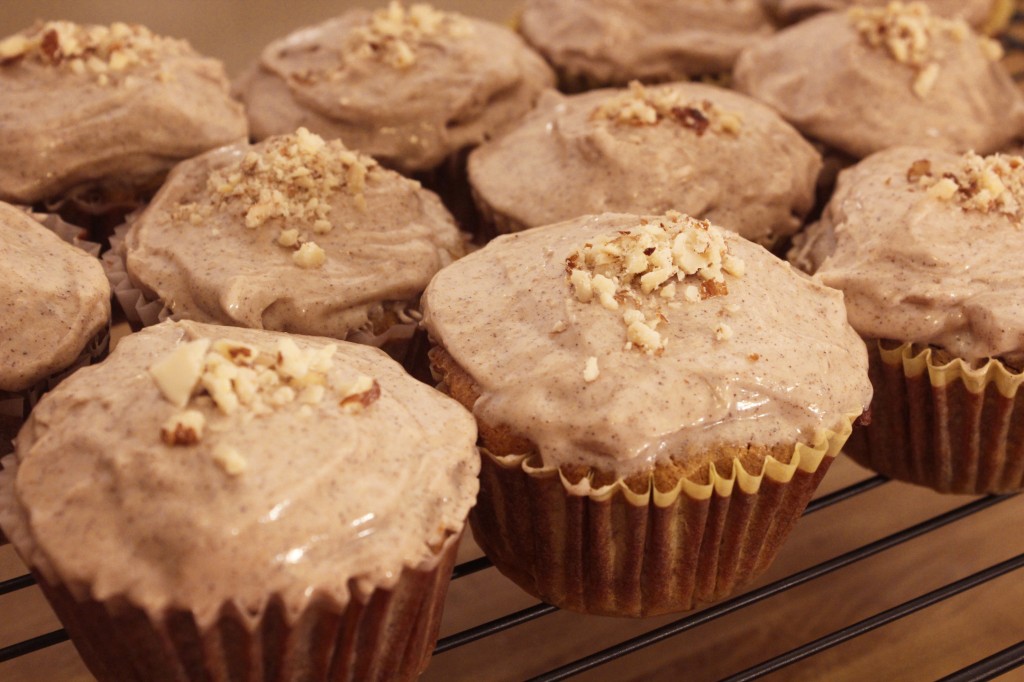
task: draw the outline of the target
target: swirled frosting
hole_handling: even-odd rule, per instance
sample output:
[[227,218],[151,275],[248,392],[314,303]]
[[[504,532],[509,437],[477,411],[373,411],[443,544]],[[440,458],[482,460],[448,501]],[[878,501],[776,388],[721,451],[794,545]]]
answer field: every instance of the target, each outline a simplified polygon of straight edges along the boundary
[[604,90],[566,97],[553,92],[546,93],[535,111],[508,133],[472,152],[468,165],[470,182],[484,208],[521,228],[548,224],[585,214],[607,211],[658,212],[675,209],[709,220],[766,245],[796,231],[813,203],[815,181],[822,164],[818,153],[773,111],[749,98],[715,87],[692,82],[643,87],[635,83],[629,90]]
[[[107,362],[79,371],[41,401],[19,436],[16,453],[0,475],[0,525],[29,566],[74,591],[102,600],[122,595],[158,618],[167,607],[193,612],[200,627],[209,624],[226,604],[235,604],[241,613],[258,614],[269,599],[279,596],[292,616],[311,600],[327,597],[343,607],[350,600],[350,585],[359,593],[393,585],[403,568],[431,567],[444,540],[460,531],[477,492],[476,428],[471,417],[456,403],[406,375],[400,367],[374,348],[341,342],[332,353],[328,340],[183,322],[161,324],[123,339]],[[320,401],[294,400],[258,412],[243,404],[228,412],[195,389],[187,407],[206,422],[199,439],[181,443],[162,437],[165,425],[182,410],[167,398],[156,378],[161,363],[197,342],[210,349],[205,372],[220,372],[210,361],[214,349],[249,348],[257,367],[269,356],[269,374],[307,378],[318,369],[324,390]],[[378,386],[377,396],[360,410],[347,410],[338,388],[368,377]],[[320,359],[301,371],[287,364],[310,355]]]
[[185,41],[156,36],[140,25],[113,24],[109,27],[46,21],[0,41],[0,158],[0,199],[27,204],[64,195],[76,189],[100,185],[142,189],[152,187],[178,161],[247,136],[247,123],[241,106],[229,98],[229,83],[221,62],[197,54]]
[[535,444],[546,465],[585,464],[627,476],[668,460],[683,462],[704,456],[710,446],[730,444],[770,446],[810,441],[816,429],[835,429],[849,414],[861,412],[871,400],[865,346],[847,322],[841,293],[801,276],[762,248],[730,232],[677,214],[650,217],[605,213],[503,236],[438,273],[423,296],[424,319],[431,336],[480,387],[473,413],[489,425],[504,426]]
[[301,129],[297,133],[271,138],[256,145],[242,144],[221,148],[180,164],[148,207],[133,222],[125,240],[126,268],[133,284],[163,301],[177,317],[200,321],[345,338],[354,331],[376,324],[391,303],[412,305],[435,272],[463,252],[461,234],[438,198],[415,182],[383,168],[370,158]]
[[98,259],[65,242],[20,210],[0,201],[0,346],[0,391],[19,392],[71,365],[83,351],[90,340],[108,324],[110,317],[110,288]]
[[1024,248],[1024,161],[1021,157],[960,155],[934,149],[900,147],[875,154],[840,174],[836,191],[820,221],[811,227],[789,257],[800,266],[814,273],[817,280],[844,291],[850,322],[863,336],[935,345],[969,361],[998,357],[1018,362],[1024,355],[1024,277],[1014,255]]
[[259,60],[237,81],[236,88],[246,105],[254,137],[260,139],[304,126],[326,138],[340,138],[350,147],[374,156],[384,164],[404,172],[431,170],[460,149],[474,146],[529,111],[541,91],[555,80],[548,66],[510,30],[494,24],[416,4],[407,9],[394,2],[379,11],[352,10],[336,18],[296,32],[266,46]]

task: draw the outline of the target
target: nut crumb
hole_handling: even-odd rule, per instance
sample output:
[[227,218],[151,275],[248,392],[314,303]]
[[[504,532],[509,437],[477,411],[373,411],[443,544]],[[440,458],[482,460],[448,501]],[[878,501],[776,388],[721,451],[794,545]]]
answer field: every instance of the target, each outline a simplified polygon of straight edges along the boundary
[[355,381],[342,391],[342,398],[339,404],[343,410],[350,413],[359,412],[368,407],[380,397],[382,391],[377,381],[365,375],[360,375]]
[[223,444],[219,444],[214,447],[212,454],[213,461],[228,475],[233,477],[241,475],[247,470],[248,466],[247,460],[234,448]]
[[757,362],[760,358],[761,356],[757,353],[752,353],[748,355],[748,360],[752,362]]
[[600,372],[598,365],[598,359],[593,356],[589,356],[586,361],[583,376],[584,381],[588,383],[595,381],[598,377]]
[[643,126],[654,126],[665,120],[673,121],[685,128],[691,130],[699,137],[709,131],[734,137],[738,136],[742,128],[742,118],[738,113],[724,110],[709,100],[685,101],[682,93],[668,86],[654,86],[646,87],[637,81],[631,81],[628,89],[609,98],[593,110],[591,117],[596,120],[609,120],[620,125]]
[[299,267],[307,269],[317,268],[322,267],[326,260],[326,252],[314,242],[310,241],[302,244],[298,250],[292,256],[293,260]]
[[960,156],[957,166],[948,171],[939,173],[930,161],[923,159],[914,162],[906,175],[908,182],[925,190],[930,197],[939,201],[956,203],[964,210],[1007,215],[1019,221],[1024,215],[1024,157],[998,154],[983,157],[973,152],[968,152]]
[[727,341],[732,339],[734,335],[732,328],[727,324],[721,323],[716,327],[715,334],[716,341]]
[[205,423],[205,416],[197,410],[187,410],[173,415],[161,426],[161,440],[168,445],[174,446],[183,445],[187,446],[196,444],[201,440]]
[[354,54],[364,58],[380,59],[394,68],[404,70],[413,66],[417,63],[419,49],[430,41],[436,43],[439,38],[460,38],[472,33],[472,26],[466,19],[456,14],[440,11],[425,3],[414,4],[407,9],[400,2],[392,0],[387,7],[373,12],[367,24],[352,30],[354,42],[348,49]]

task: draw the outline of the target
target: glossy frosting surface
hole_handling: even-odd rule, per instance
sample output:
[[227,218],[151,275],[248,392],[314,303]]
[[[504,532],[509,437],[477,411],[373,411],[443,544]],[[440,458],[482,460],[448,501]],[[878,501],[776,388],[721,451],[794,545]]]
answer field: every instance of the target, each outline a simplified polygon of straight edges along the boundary
[[[267,182],[267,192],[282,192],[284,203],[274,204],[258,225],[247,227],[262,189],[258,182],[248,188],[256,194],[223,193],[221,181],[230,182],[247,159],[259,158],[264,180],[274,169],[275,149],[290,146],[298,137],[288,136],[253,145],[235,145],[216,150],[178,165],[146,210],[133,223],[125,241],[127,270],[133,283],[164,301],[178,317],[200,321],[344,338],[365,326],[390,302],[413,303],[436,271],[462,253],[462,241],[456,225],[435,194],[366,158],[344,150],[336,142],[323,147],[319,157],[289,165],[284,183]],[[285,229],[296,230],[296,239],[316,243],[325,258],[319,266],[301,267],[296,262],[298,244],[282,245]],[[319,213],[294,214],[306,206],[289,199],[302,187],[291,182],[289,172],[299,180],[314,176],[317,190],[308,196],[319,203]],[[351,165],[336,167],[338,184],[325,185],[322,166],[304,176],[316,160],[350,158]]]
[[529,42],[562,71],[604,85],[622,85],[633,79],[648,81],[682,80],[690,76],[728,72],[742,49],[771,34],[774,29],[759,0],[702,0],[698,2],[655,0],[528,0],[521,16],[520,29]]
[[[508,133],[472,152],[468,166],[471,186],[490,210],[523,226],[535,227],[587,214],[608,211],[655,213],[673,209],[706,219],[766,245],[797,230],[813,202],[815,181],[822,164],[819,155],[794,129],[768,108],[745,96],[704,84],[679,83],[628,90],[603,90],[567,97],[549,90],[533,112]],[[731,130],[720,130],[714,116],[689,109],[696,118],[686,117],[687,107],[671,107],[654,124],[611,118],[595,113],[610,102],[643,100],[641,93],[648,99],[677,98],[680,103],[700,108],[704,102],[730,121]],[[620,108],[628,114],[629,103]]]
[[554,76],[543,60],[507,28],[461,15],[444,14],[456,27],[405,41],[412,62],[396,65],[385,50],[367,51],[362,34],[374,19],[371,11],[358,9],[277,40],[264,49],[258,62],[241,77],[235,87],[246,104],[255,139],[288,132],[302,125],[326,138],[341,138],[348,147],[368,153],[387,165],[407,173],[435,168],[449,155],[480,142],[528,112],[543,89],[554,84]]
[[[970,361],[998,356],[1013,359],[1024,357],[1024,276],[1015,255],[1024,249],[1024,229],[1019,212],[1011,215],[1000,210],[969,210],[954,200],[940,198],[910,172],[917,161],[927,161],[933,179],[960,170],[960,155],[921,148],[895,148],[872,156],[840,174],[834,195],[819,223],[813,225],[790,257],[825,284],[844,290],[850,322],[863,336],[936,345]],[[1024,168],[1017,170],[1018,179],[1024,179]]]
[[110,317],[110,288],[99,261],[94,257],[65,242],[20,210],[0,201],[0,346],[0,391],[21,391],[71,365],[82,352],[90,340],[108,324]]
[[[124,338],[107,362],[78,372],[42,400],[19,436],[16,468],[0,473],[0,524],[27,562],[48,577],[59,576],[74,592],[89,589],[97,600],[126,593],[132,602],[156,614],[170,606],[192,610],[201,626],[210,622],[224,603],[233,602],[243,612],[256,613],[271,596],[279,595],[292,615],[311,599],[325,596],[345,605],[352,585],[360,591],[393,584],[403,567],[431,566],[446,535],[460,530],[477,493],[476,425],[460,405],[413,379],[376,348],[340,343],[326,372],[327,395],[314,405],[292,402],[260,416],[242,408],[229,415],[194,397],[189,407],[206,416],[202,440],[192,445],[169,445],[161,440],[161,425],[179,409],[166,400],[147,369],[186,342],[203,338],[242,341],[272,354],[282,335],[184,322],[162,324]],[[379,398],[359,412],[341,410],[331,385],[367,374],[379,383]],[[215,462],[217,448],[227,446],[243,454],[247,467],[233,476]],[[325,347],[327,339],[290,337],[301,350]]]
[[[198,54],[184,41],[153,36],[139,26],[124,29],[144,33],[146,51],[139,45],[139,58],[118,69],[111,67],[120,63],[114,52],[98,58],[92,50],[83,51],[84,58],[64,59],[59,51],[54,58],[38,58],[38,49],[12,59],[0,59],[0,146],[0,199],[22,203],[32,203],[64,194],[77,187],[98,184],[126,187],[150,186],[180,160],[246,137],[247,125],[241,105],[229,98],[229,83],[221,62]],[[65,32],[76,30],[72,24],[57,22]],[[32,28],[10,39],[34,35]],[[81,30],[107,31],[106,27],[85,27]],[[71,66],[75,61],[95,66]]]
[[656,327],[666,345],[659,353],[625,348],[624,312],[577,300],[567,273],[567,258],[589,239],[638,227],[640,217],[606,213],[504,236],[440,272],[424,295],[425,323],[433,339],[478,383],[482,393],[473,412],[490,425],[506,425],[535,444],[547,465],[586,464],[627,476],[659,462],[699,457],[712,445],[749,443],[771,445],[809,441],[816,429],[836,428],[849,413],[858,413],[870,403],[865,346],[847,322],[841,294],[799,274],[760,247],[722,229],[728,252],[746,263],[743,277],[725,276],[728,294],[688,301],[685,286],[677,286],[674,296],[650,301],[667,319]]

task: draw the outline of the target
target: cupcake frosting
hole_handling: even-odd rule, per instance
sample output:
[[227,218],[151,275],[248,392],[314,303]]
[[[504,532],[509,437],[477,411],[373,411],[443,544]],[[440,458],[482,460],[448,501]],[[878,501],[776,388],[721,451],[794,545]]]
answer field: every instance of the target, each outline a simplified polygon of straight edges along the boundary
[[413,305],[435,272],[463,252],[462,238],[454,222],[437,197],[416,183],[380,166],[372,159],[301,129],[297,133],[269,139],[259,144],[227,146],[178,165],[150,205],[132,224],[125,241],[126,267],[132,283],[162,300],[176,316],[200,321],[345,338]]
[[123,339],[107,362],[78,372],[41,401],[20,435],[16,455],[0,474],[0,523],[30,567],[100,601],[121,595],[155,615],[174,607],[193,612],[200,628],[210,624],[228,603],[255,617],[272,597],[281,599],[290,617],[312,600],[331,599],[343,607],[351,597],[394,584],[403,568],[432,567],[445,540],[459,532],[476,495],[478,462],[474,421],[458,404],[409,377],[379,350],[359,345],[184,322],[162,324]]
[[22,391],[71,365],[83,351],[90,340],[102,331],[110,320],[110,289],[98,259],[65,242],[20,210],[0,201],[0,391],[13,392]]
[[659,212],[675,209],[706,219],[767,245],[797,230],[813,203],[815,182],[822,161],[812,146],[770,109],[744,96],[705,84],[685,83],[645,87],[635,83],[627,90],[604,90],[566,97],[550,91],[516,129],[472,152],[468,166],[470,182],[485,209],[521,228],[543,225],[589,213],[608,211]]
[[403,172],[430,170],[456,151],[479,143],[529,110],[542,90],[553,83],[553,75],[541,58],[524,45],[520,38],[504,27],[457,14],[441,12],[423,3],[406,8],[394,1],[388,7],[374,12],[360,9],[294,33],[265,47],[258,62],[236,84],[240,95],[246,103],[254,136],[258,139],[290,131],[302,125],[327,138],[341,138],[350,148],[358,149]]
[[837,428],[851,413],[860,413],[870,401],[865,345],[847,324],[841,293],[801,276],[760,247],[713,225],[674,213],[663,217],[605,214],[503,236],[437,274],[424,295],[425,323],[432,337],[480,387],[474,413],[489,425],[506,426],[535,445],[546,465],[584,464],[628,476],[670,459],[685,465],[712,446],[778,445],[812,441],[816,431]]
[[[783,21],[788,22],[799,20],[809,15],[823,11],[846,9],[856,4],[865,7],[883,7],[889,4],[892,0],[762,0],[763,4]],[[963,19],[976,28],[984,27],[992,16],[995,8],[1001,0],[919,0],[929,8],[936,15]]]
[[964,21],[934,17],[924,4],[895,2],[883,8],[855,8],[845,12],[824,13],[781,32],[744,52],[737,62],[735,72],[736,87],[776,109],[782,116],[803,132],[858,158],[897,145],[920,145],[961,152],[972,149],[984,154],[1003,147],[1024,129],[1024,98],[1000,62],[1002,51],[997,42],[975,35]]
[[840,175],[836,191],[820,222],[811,227],[790,257],[825,284],[844,290],[850,322],[863,336],[935,345],[969,361],[998,356],[1018,363],[1024,356],[1024,276],[1013,255],[1024,249],[1024,157],[996,155],[985,157],[972,153],[961,155],[922,148],[895,148],[872,156]]
[[176,161],[247,136],[247,126],[241,105],[228,98],[229,83],[220,62],[198,55],[185,41],[157,36],[141,26],[118,23],[108,26],[79,25],[61,21],[41,23],[0,41],[0,152],[0,199],[30,204],[94,184],[113,183],[131,188],[153,186]]
[[660,0],[528,0],[521,16],[520,29],[528,42],[567,75],[606,85],[622,85],[633,79],[648,81],[682,80],[690,76],[728,72],[742,49],[771,34],[774,29],[759,0],[703,0],[699,2],[667,2]]

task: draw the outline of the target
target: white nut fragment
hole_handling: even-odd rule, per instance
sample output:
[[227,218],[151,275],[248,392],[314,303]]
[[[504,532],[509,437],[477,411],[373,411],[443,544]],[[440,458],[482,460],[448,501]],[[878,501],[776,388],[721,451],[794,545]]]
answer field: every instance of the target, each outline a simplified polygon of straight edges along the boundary
[[292,256],[295,263],[302,268],[308,269],[319,268],[326,262],[326,252],[314,242],[310,241],[303,244]]
[[299,233],[298,229],[293,228],[291,229],[282,230],[278,237],[278,244],[285,247],[294,247],[299,242]]
[[360,412],[373,403],[381,396],[381,390],[377,381],[371,377],[364,375],[360,375],[346,386],[339,389],[339,393],[342,397],[338,405],[346,412]]
[[593,356],[589,356],[586,361],[583,373],[583,378],[585,382],[592,382],[596,380],[600,373],[598,363],[598,359]]
[[635,345],[652,352],[663,347],[663,341],[661,335],[649,326],[643,322],[635,321],[627,326],[627,339]]
[[734,334],[733,329],[727,324],[721,323],[716,327],[715,336],[718,341],[727,341],[733,338]]
[[228,476],[235,477],[244,473],[248,467],[248,462],[236,449],[225,444],[220,443],[215,446],[212,453],[212,459]]
[[204,368],[204,359],[211,342],[207,339],[199,339],[181,345],[168,355],[151,366],[149,372],[165,399],[180,409],[185,406],[199,382]]
[[185,410],[184,412],[176,413],[166,420],[161,428],[161,440],[171,446],[196,444],[201,440],[206,420],[203,414],[196,410]]

